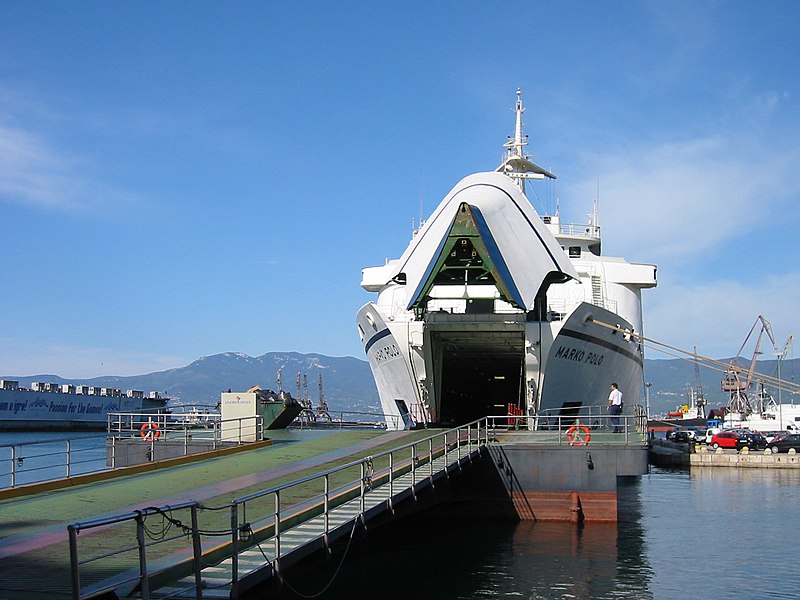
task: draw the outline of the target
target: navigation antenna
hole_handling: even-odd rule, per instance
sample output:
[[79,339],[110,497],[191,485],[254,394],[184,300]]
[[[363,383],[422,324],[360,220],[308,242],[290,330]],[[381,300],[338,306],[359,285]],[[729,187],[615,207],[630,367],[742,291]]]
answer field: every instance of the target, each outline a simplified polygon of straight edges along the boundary
[[599,214],[600,188],[600,154],[598,151],[597,158],[597,171],[596,194],[593,204],[593,210],[590,219],[590,225],[598,229],[599,230],[600,223]]
[[542,179],[546,178],[556,179],[556,176],[545,169],[531,162],[531,157],[524,152],[524,147],[528,145],[528,136],[523,134],[522,116],[524,111],[521,88],[516,91],[517,98],[515,108],[516,119],[515,124],[515,133],[513,137],[509,137],[503,147],[507,149],[502,163],[496,170],[502,172],[513,179],[524,195],[525,193],[526,179]]

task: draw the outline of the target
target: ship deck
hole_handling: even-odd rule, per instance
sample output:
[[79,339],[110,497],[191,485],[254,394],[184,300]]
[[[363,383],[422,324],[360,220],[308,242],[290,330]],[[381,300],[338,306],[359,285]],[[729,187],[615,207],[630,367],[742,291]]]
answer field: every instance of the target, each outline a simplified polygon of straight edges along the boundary
[[0,600],[71,598],[70,560],[67,527],[70,523],[108,516],[151,506],[163,506],[193,500],[220,506],[239,496],[347,462],[356,458],[431,435],[430,430],[389,432],[373,430],[309,430],[274,432],[273,445],[224,456],[203,457],[187,463],[130,475],[121,473],[115,478],[52,489],[52,485],[43,484],[26,495],[0,500]]

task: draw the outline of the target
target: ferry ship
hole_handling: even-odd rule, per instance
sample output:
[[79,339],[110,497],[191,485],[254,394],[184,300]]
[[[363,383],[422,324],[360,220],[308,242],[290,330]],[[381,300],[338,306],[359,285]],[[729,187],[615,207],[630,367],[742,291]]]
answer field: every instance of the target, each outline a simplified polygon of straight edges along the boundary
[[377,386],[388,429],[402,429],[435,424],[461,424],[486,415],[573,415],[604,412],[612,381],[623,391],[624,414],[631,414],[643,404],[642,290],[657,286],[655,265],[634,263],[602,255],[597,197],[588,224],[561,223],[560,212],[539,215],[526,196],[526,184],[556,176],[534,163],[525,152],[528,137],[523,134],[523,104],[521,91],[517,90],[515,134],[506,142],[503,159],[496,171],[473,174],[458,182],[414,235],[401,257],[362,271],[361,288],[378,296],[357,311],[357,328]]
[[103,430],[107,428],[107,417],[109,413],[120,412],[131,413],[164,411],[168,400],[153,390],[147,394],[139,390],[128,390],[124,392],[116,388],[42,382],[33,382],[29,388],[21,387],[18,381],[0,379],[0,430],[78,430],[82,429]]

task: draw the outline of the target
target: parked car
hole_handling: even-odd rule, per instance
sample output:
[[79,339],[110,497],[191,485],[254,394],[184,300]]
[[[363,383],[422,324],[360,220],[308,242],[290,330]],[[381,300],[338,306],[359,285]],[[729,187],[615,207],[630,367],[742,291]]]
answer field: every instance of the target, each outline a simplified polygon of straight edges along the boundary
[[736,448],[736,443],[739,437],[739,433],[732,431],[722,431],[712,436],[710,444],[713,448]]
[[693,431],[693,436],[695,443],[701,443],[706,444],[706,439],[707,429],[698,429]]
[[768,444],[766,438],[759,433],[751,432],[741,432],[736,442],[736,449],[741,450],[744,446],[751,450],[766,449]]
[[698,432],[693,429],[674,429],[666,433],[666,439],[673,442],[680,443],[694,443],[698,442]]
[[726,430],[714,435],[711,440],[712,447],[717,448],[730,448],[740,450],[744,447],[754,450],[766,448],[767,444],[766,438],[763,435],[749,431],[736,430],[738,431]]
[[688,430],[680,429],[682,430],[677,430],[671,433],[673,434],[671,440],[676,443],[690,443],[694,441],[693,431]]
[[766,432],[761,432],[767,440],[768,443],[783,438],[790,433],[786,431],[764,431]]
[[777,439],[775,439],[767,444],[766,449],[773,453],[784,452],[788,452],[789,448],[793,448],[800,453],[800,434],[789,434]]
[[711,445],[713,436],[721,432],[721,428],[711,427],[706,430],[705,435],[705,442],[707,445]]

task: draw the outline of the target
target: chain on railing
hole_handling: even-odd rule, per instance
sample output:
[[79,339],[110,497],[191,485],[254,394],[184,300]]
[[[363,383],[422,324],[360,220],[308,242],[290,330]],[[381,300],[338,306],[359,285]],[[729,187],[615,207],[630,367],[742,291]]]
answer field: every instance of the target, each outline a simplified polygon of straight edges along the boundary
[[[484,419],[484,424],[477,423],[436,434],[335,468],[233,500],[228,506],[230,547],[227,553],[231,566],[231,597],[236,597],[239,592],[239,557],[244,548],[257,544],[265,534],[254,529],[253,525],[260,521],[259,515],[248,515],[248,508],[261,498],[272,496],[274,509],[270,514],[273,543],[274,558],[271,562],[277,574],[280,569],[280,559],[283,553],[282,538],[286,530],[282,493],[316,480],[322,480],[323,540],[326,547],[330,546],[331,512],[351,497],[350,489],[358,498],[359,512],[362,517],[366,509],[365,499],[375,488],[377,476],[389,485],[388,507],[393,508],[391,501],[397,491],[396,478],[405,472],[411,475],[411,490],[413,494],[420,480],[417,471],[427,463],[426,476],[433,476],[433,463],[437,456],[455,454],[457,463],[463,458],[462,446],[466,446],[469,453],[479,446],[481,428],[488,433],[488,426]],[[108,555],[81,560],[78,545],[78,532],[101,527],[106,528],[132,521],[136,524],[136,548],[139,556],[138,579],[143,600],[147,600],[150,592],[149,583],[152,574],[148,568],[148,547],[162,542],[151,538],[144,524],[148,515],[186,509],[191,510],[191,526],[187,527],[173,518],[171,522],[180,524],[182,535],[191,539],[193,560],[194,582],[198,598],[202,597],[200,571],[203,556],[201,537],[207,535],[221,535],[225,531],[201,531],[198,513],[203,506],[195,501],[172,507],[150,508],[100,520],[73,524],[68,527],[74,600],[82,598],[80,567]],[[358,469],[358,479],[346,481],[333,488],[331,478],[354,468]],[[376,470],[377,460],[388,464],[386,472]],[[294,507],[320,497],[312,493]],[[396,458],[410,451],[410,458],[405,460]],[[454,437],[453,447],[447,442],[450,432]],[[421,444],[427,444],[427,451],[420,452]],[[96,585],[90,593],[98,593]],[[210,510],[225,510],[225,506]]]
[[[156,552],[156,545],[167,542],[155,539],[145,526],[146,516],[159,513],[173,524],[178,524],[183,537],[191,541],[194,575],[192,582],[198,598],[202,596],[200,571],[205,559],[217,564],[228,559],[231,571],[228,583],[232,599],[239,594],[240,556],[246,549],[257,548],[276,573],[280,572],[282,558],[291,544],[284,545],[284,538],[294,527],[322,514],[320,537],[325,548],[330,549],[330,535],[334,527],[331,515],[339,507],[351,501],[359,514],[347,516],[347,522],[353,521],[353,531],[368,509],[368,497],[394,511],[393,499],[406,490],[416,499],[418,486],[452,464],[462,464],[462,459],[472,459],[475,452],[496,439],[499,432],[523,436],[528,432],[516,430],[508,424],[508,415],[485,418],[317,473],[240,497],[221,507],[210,509],[197,503],[187,503],[176,507],[150,508],[98,521],[70,525],[70,556],[75,600],[81,599],[80,567],[99,558],[80,559],[77,534],[88,529],[116,526],[133,521],[136,525],[136,549],[139,554],[138,578],[143,600],[150,591],[152,554],[163,559],[165,550]],[[548,415],[550,422],[535,421],[535,417],[524,417],[529,425],[545,424],[554,428],[557,439],[562,444],[566,428],[584,422],[585,416]],[[200,509],[228,512],[227,524],[203,530],[199,521]],[[203,555],[201,538],[212,535],[226,535],[230,541],[228,545],[210,550]],[[627,440],[629,432],[635,433],[635,416],[623,418],[623,432],[614,439]],[[191,526],[184,525],[171,514],[175,510],[191,510]],[[371,495],[379,486],[388,484],[388,499]],[[594,425],[603,424],[608,415],[594,415],[587,423]],[[271,540],[272,559],[263,551],[261,542]],[[397,479],[408,476],[404,488],[398,488]],[[215,512],[204,518],[218,521]],[[435,469],[434,460],[445,458]],[[98,593],[97,584],[90,592]],[[169,543],[178,544],[174,536]]]

